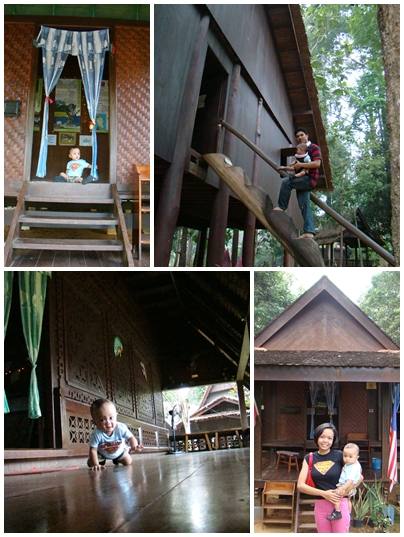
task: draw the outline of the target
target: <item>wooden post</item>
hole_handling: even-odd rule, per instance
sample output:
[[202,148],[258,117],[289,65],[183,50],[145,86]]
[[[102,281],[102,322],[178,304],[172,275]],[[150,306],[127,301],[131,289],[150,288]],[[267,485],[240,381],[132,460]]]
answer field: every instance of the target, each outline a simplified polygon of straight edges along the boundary
[[[254,428],[254,480],[261,480],[262,476],[262,425],[261,420],[258,416]],[[256,382],[255,385],[254,396],[258,409],[262,408],[261,407],[261,384]],[[258,413],[261,414],[261,412]]]
[[197,105],[207,49],[207,36],[210,20],[209,16],[205,15],[201,20],[196,37],[187,80],[185,87],[185,92],[180,115],[179,126],[171,165],[164,178],[158,207],[156,213],[155,236],[155,266],[168,266],[169,262],[175,228],[179,212],[183,175],[188,162]]
[[[244,267],[253,267],[254,265],[255,228],[256,224],[256,217],[249,211],[246,218],[244,235],[243,240],[243,256],[242,258]],[[256,127],[255,145],[260,148],[261,126],[261,116],[263,100],[261,97],[258,101]],[[258,185],[258,179],[259,159],[258,155],[254,152],[253,168],[251,180],[253,185]]]
[[240,415],[241,427],[243,431],[244,431],[249,428],[246,410],[245,399],[244,397],[243,382],[239,380],[238,379],[237,384],[238,397],[239,401]]
[[198,234],[198,239],[196,252],[194,262],[194,266],[199,267],[203,267],[203,263],[206,247],[207,232],[207,228],[206,227],[202,229],[201,229]]
[[[228,215],[228,206],[230,190],[225,183],[221,180],[219,189],[216,195],[213,207],[210,224],[210,229],[207,258],[206,266],[212,266],[221,265],[223,257]],[[241,66],[237,63],[233,68],[227,117],[228,121],[234,124],[236,113],[236,108],[239,82],[240,80]],[[224,139],[223,153],[227,156],[232,157],[234,142],[234,138],[226,131]]]
[[232,247],[232,254],[231,256],[232,266],[235,267],[237,263],[238,259],[238,252],[239,236],[239,232],[238,228],[233,230]]

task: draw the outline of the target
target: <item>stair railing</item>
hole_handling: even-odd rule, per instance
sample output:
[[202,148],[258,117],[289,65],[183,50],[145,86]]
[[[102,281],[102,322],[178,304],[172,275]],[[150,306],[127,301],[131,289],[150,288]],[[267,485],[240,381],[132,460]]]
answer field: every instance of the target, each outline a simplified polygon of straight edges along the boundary
[[18,197],[18,201],[16,206],[10,227],[5,246],[4,251],[4,266],[7,267],[11,266],[13,249],[12,247],[14,240],[19,237],[20,228],[19,219],[24,209],[25,203],[25,197],[29,182],[28,181],[24,181]]
[[123,213],[122,208],[121,200],[119,196],[118,189],[116,183],[111,185],[112,194],[114,201],[114,216],[118,219],[118,223],[116,227],[117,234],[117,238],[121,241],[123,245],[122,258],[122,265],[128,267],[134,267],[133,258],[125,221]]
[[[390,253],[348,221],[327,205],[311,192],[310,197],[311,201],[321,208],[325,212],[345,228],[351,232],[365,244],[374,250],[377,254],[388,262],[392,266],[396,266],[396,260]],[[225,128],[246,144],[250,148],[268,164],[279,173],[282,177],[286,177],[288,174],[282,170],[278,170],[278,165],[273,161],[253,143],[235,129],[223,119],[219,118],[219,125]]]

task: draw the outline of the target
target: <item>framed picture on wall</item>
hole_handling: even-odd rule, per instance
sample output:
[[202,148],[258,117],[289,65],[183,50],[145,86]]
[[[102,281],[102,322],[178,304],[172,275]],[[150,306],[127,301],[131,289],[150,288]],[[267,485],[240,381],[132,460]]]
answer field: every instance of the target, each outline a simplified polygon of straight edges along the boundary
[[59,133],[59,145],[62,146],[71,146],[76,144],[76,133],[70,133],[63,132]]

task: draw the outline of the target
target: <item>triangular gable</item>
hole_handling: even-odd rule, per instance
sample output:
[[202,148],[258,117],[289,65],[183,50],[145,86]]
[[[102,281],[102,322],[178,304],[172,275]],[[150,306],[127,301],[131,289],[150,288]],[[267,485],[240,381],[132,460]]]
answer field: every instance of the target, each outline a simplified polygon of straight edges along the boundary
[[[229,405],[234,406],[237,411],[239,411],[239,404],[237,398],[227,397],[222,396],[212,401],[208,404],[203,407],[199,408],[191,417],[191,419],[213,412],[211,411],[224,403],[231,404]],[[227,410],[220,410],[219,413],[227,412],[231,410],[229,409]],[[214,413],[217,414],[217,411]]]
[[278,350],[290,350],[359,351],[375,351],[385,349],[397,350],[398,348],[382,330],[357,306],[338,289],[327,277],[323,276],[320,280],[280,315],[255,338],[255,347]]

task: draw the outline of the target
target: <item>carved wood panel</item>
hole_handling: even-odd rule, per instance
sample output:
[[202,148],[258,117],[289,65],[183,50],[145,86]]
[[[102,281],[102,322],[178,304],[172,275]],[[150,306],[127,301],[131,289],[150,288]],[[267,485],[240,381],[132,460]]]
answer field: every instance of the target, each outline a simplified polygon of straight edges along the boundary
[[[141,316],[133,314],[133,305],[129,300],[125,291],[118,286],[115,273],[62,272],[54,274],[50,287],[52,308],[57,312],[52,316],[54,324],[52,348],[57,357],[58,366],[54,371],[54,387],[61,388],[61,400],[84,403],[89,406],[95,398],[104,397],[111,399],[115,404],[120,415],[132,419],[137,419],[150,424],[164,425],[162,397],[160,390],[159,364],[152,345],[141,322]],[[70,441],[74,443],[77,438],[84,438],[88,431],[86,423],[76,421],[77,415],[73,413],[69,423],[62,421],[69,430]],[[115,335],[121,339],[124,348],[121,356],[115,356],[113,343]],[[149,445],[155,445],[157,440],[150,437],[148,441]]]

